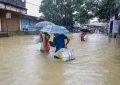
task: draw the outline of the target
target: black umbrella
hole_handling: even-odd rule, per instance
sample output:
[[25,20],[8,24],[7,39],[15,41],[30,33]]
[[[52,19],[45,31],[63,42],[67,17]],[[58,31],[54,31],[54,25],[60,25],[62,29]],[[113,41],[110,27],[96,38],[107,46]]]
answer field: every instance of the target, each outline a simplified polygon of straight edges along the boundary
[[86,29],[81,29],[81,32],[90,32],[90,30]]

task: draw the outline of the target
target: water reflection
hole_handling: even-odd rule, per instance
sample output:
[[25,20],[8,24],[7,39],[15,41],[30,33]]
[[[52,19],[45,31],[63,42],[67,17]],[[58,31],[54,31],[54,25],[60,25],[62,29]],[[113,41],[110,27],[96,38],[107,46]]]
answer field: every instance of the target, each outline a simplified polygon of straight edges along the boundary
[[28,35],[30,36],[16,36],[5,38],[0,38],[0,85],[120,85],[120,67],[120,40],[110,39],[108,37],[101,34],[96,34],[88,35],[86,42],[81,42],[80,39],[79,34],[71,34],[68,36],[72,39],[69,45],[69,48],[73,50],[76,57],[76,60],[68,62],[61,62],[58,60],[53,59],[54,48],[51,48],[50,54],[46,54],[42,53],[39,52],[39,48],[40,44],[34,44],[33,40],[34,36]]

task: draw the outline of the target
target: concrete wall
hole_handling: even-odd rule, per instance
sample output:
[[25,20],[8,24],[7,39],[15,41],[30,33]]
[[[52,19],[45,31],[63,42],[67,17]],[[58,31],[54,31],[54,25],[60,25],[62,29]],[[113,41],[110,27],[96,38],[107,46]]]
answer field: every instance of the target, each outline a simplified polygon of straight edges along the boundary
[[[32,18],[26,17],[28,18],[21,17],[21,30],[19,31],[36,31],[35,26],[35,25],[38,21]],[[29,27],[27,29],[29,30],[24,30],[24,28],[27,28],[25,27]],[[29,26],[26,26],[27,25]]]

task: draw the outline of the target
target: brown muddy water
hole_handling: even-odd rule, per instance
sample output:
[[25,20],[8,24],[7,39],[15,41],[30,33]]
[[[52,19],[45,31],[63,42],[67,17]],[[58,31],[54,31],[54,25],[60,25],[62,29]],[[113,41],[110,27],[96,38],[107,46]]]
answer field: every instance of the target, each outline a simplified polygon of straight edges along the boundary
[[87,39],[85,42],[81,42],[80,39],[79,34],[70,34],[69,36],[71,40],[69,47],[74,53],[76,57],[76,59],[72,61],[66,62],[62,62],[53,58],[54,48],[51,48],[50,53],[50,54],[45,53],[41,53],[39,50],[40,44],[34,44],[34,37],[33,35],[23,36],[15,36],[3,38],[0,38],[0,85],[120,85],[120,40],[113,39],[109,38],[108,37],[101,34],[96,34],[88,35]]

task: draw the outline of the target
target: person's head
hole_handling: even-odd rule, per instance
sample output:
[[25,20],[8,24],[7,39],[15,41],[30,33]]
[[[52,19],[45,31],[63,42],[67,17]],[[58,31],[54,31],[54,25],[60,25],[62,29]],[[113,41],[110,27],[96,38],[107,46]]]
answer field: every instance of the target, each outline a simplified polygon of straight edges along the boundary
[[59,34],[54,34],[55,37],[59,36]]
[[48,33],[44,32],[42,33],[46,34]]
[[48,33],[44,32],[45,35],[50,35]]

